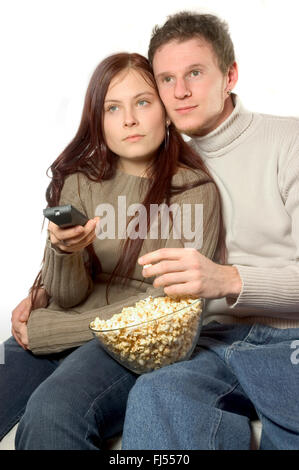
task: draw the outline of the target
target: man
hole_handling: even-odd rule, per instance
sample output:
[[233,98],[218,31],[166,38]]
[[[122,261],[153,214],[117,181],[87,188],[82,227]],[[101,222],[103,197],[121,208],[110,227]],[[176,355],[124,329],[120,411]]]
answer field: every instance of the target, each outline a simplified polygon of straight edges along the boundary
[[299,408],[297,394],[299,379],[299,365],[292,358],[293,349],[298,345],[299,329],[299,119],[253,114],[244,109],[238,97],[231,93],[237,81],[238,75],[233,46],[226,25],[215,16],[195,14],[185,12],[171,16],[161,28],[155,27],[149,48],[149,55],[161,97],[172,122],[181,132],[192,137],[191,144],[204,159],[219,186],[222,198],[228,258],[225,266],[209,260],[193,249],[163,249],[143,256],[139,261],[141,265],[152,265],[143,269],[144,277],[156,276],[154,286],[163,288],[167,295],[191,295],[208,299],[204,318],[205,326],[191,360],[175,364],[142,376],[136,382],[129,395],[123,438],[123,449],[250,449],[250,420],[258,416],[263,424],[260,449],[299,449]]
[[[124,449],[248,449],[250,445],[250,420],[259,416],[263,426],[261,449],[294,449],[299,447],[299,430],[297,390],[299,367],[292,359],[293,347],[299,336],[299,270],[298,266],[299,204],[298,178],[299,120],[253,114],[244,109],[238,97],[231,93],[237,81],[238,75],[232,43],[225,24],[214,16],[183,13],[170,17],[163,27],[155,29],[150,45],[149,52],[160,94],[172,122],[182,132],[192,137],[191,144],[205,160],[221,191],[226,232],[227,260],[226,265],[211,261],[192,249],[159,250],[140,259],[142,265],[153,264],[143,270],[145,276],[156,276],[155,286],[164,288],[165,293],[171,295],[191,295],[209,299],[204,317],[205,326],[191,360],[172,365],[140,377],[130,392],[123,438]],[[26,338],[20,325],[27,320],[28,305],[23,301],[13,312],[15,335],[23,346]]]

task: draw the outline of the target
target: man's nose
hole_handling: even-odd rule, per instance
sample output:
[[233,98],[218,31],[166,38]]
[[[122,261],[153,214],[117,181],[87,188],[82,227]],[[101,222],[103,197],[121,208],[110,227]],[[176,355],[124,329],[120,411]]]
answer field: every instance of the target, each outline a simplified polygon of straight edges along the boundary
[[175,97],[178,99],[183,99],[191,96],[191,92],[186,85],[186,84],[185,80],[181,79],[176,80],[176,84],[174,90]]

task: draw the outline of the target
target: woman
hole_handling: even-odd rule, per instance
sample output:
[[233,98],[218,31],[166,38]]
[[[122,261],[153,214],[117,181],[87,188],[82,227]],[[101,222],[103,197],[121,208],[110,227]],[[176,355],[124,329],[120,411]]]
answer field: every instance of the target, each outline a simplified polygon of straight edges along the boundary
[[[170,211],[170,231],[167,236],[149,237],[153,222],[150,217],[152,205],[173,204],[180,210],[185,203],[195,208],[195,204],[203,204],[203,242],[199,251],[210,257],[223,246],[221,215],[218,190],[212,178],[201,160],[188,146],[170,123],[160,100],[148,61],[140,55],[123,53],[108,57],[96,68],[87,90],[81,122],[76,136],[51,166],[52,180],[47,190],[46,197],[49,206],[71,204],[88,216],[89,220],[85,226],[62,229],[50,221],[42,268],[32,288],[29,319],[22,324],[22,331],[13,325],[14,336],[6,342],[6,363],[0,376],[2,437],[22,416],[16,438],[16,448],[21,449],[101,449],[104,441],[121,431],[124,418],[127,396],[137,377],[103,352],[89,330],[89,323],[97,316],[108,318],[130,302],[134,302],[153,291],[153,279],[145,280],[138,262],[138,256],[162,247],[183,247],[187,240],[182,233],[179,239],[175,233],[175,220]],[[126,208],[139,208],[144,217],[135,218],[133,211],[129,214],[124,211],[124,201]],[[191,220],[193,229],[197,219],[193,210]],[[159,220],[159,228],[164,229],[162,215]],[[51,299],[48,307],[44,304],[46,297]],[[109,218],[111,214],[116,216],[112,222]],[[17,387],[18,393],[11,395]]]

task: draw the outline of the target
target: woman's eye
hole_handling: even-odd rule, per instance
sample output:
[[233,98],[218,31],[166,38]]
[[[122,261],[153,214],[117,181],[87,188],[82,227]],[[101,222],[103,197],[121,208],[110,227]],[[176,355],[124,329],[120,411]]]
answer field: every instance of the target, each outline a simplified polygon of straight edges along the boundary
[[113,113],[118,110],[118,106],[114,105],[110,106],[107,108],[107,111],[111,112],[112,113]]
[[145,100],[140,100],[139,102],[138,100],[138,105],[142,106],[146,106],[149,102]]

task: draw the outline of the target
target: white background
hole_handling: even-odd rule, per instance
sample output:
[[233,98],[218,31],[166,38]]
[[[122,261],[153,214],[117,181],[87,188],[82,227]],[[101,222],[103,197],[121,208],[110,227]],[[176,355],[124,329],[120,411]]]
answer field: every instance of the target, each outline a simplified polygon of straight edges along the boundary
[[11,311],[26,294],[40,268],[43,251],[46,227],[42,230],[42,209],[46,206],[45,191],[50,180],[46,175],[46,170],[75,134],[80,120],[84,97],[90,76],[100,60],[111,53],[123,51],[138,52],[146,55],[152,27],[165,21],[167,15],[185,9],[216,13],[229,23],[232,38],[234,42],[240,75],[236,90],[247,108],[267,113],[299,116],[299,72],[298,49],[299,40],[298,25],[299,1],[295,0],[166,0],[160,1],[150,0],[109,0],[0,0],[0,33],[1,55],[0,93],[1,165],[1,257],[0,341],[10,335],[10,323]]

